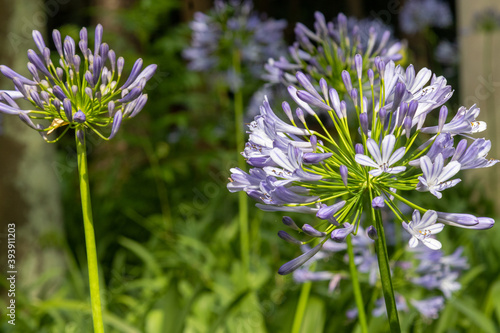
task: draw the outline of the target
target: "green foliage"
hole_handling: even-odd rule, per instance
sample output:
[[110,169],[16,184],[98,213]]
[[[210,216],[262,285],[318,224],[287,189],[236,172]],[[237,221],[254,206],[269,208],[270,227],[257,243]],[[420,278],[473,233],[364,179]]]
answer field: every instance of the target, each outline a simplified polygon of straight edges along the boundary
[[[108,332],[145,333],[264,332],[290,332],[301,288],[289,276],[283,277],[276,274],[278,267],[300,253],[299,249],[280,241],[275,235],[281,228],[281,214],[263,213],[250,206],[251,267],[249,275],[243,274],[240,260],[237,215],[237,196],[225,190],[230,167],[237,165],[234,148],[232,97],[221,84],[213,84],[208,77],[187,71],[180,53],[189,41],[189,28],[179,22],[179,1],[138,0],[131,8],[119,14],[121,33],[106,31],[104,40],[127,59],[142,56],[146,64],[155,63],[159,65],[158,73],[148,85],[149,100],[145,109],[133,121],[125,123],[118,136],[109,143],[91,145],[89,153],[90,179],[105,310],[104,317]],[[62,188],[67,240],[58,246],[65,254],[67,270],[40,277],[38,283],[48,280],[59,281],[56,290],[37,300],[29,296],[36,285],[26,287],[17,297],[19,313],[15,330],[3,320],[0,324],[0,332],[89,332],[91,323],[83,233],[73,152],[72,139],[60,145],[59,162],[64,169]],[[488,231],[444,230],[442,239],[447,255],[459,245],[464,245],[472,269],[460,279],[463,289],[449,300],[437,321],[427,321],[414,311],[399,313],[403,332],[496,332],[500,328],[499,227]],[[334,292],[328,291],[328,282],[314,282],[300,332],[360,332],[357,322],[346,318],[346,312],[355,307],[351,282],[344,278]],[[471,212],[473,204],[485,215],[491,212],[493,206],[478,194],[474,204],[460,191],[455,197],[451,191],[439,203],[443,210]],[[364,279],[362,289],[369,321],[369,332],[388,332],[387,318],[369,315],[381,293],[380,288],[368,288]],[[63,32],[77,35],[78,31],[69,25]],[[342,259],[334,256],[328,262],[338,264]],[[246,103],[253,91],[244,93]],[[303,216],[297,214],[297,220],[306,223]],[[261,83],[253,82],[247,86],[257,87]],[[133,65],[126,63],[126,71]],[[7,306],[2,299],[0,307]]]

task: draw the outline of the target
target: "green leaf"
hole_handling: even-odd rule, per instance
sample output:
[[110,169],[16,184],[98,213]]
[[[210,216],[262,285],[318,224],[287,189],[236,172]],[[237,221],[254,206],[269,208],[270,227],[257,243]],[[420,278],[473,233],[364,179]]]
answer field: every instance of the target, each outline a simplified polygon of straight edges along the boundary
[[302,324],[300,332],[303,333],[307,333],[311,332],[320,333],[324,331],[324,329],[326,314],[325,304],[323,300],[318,297],[311,297],[308,301],[306,310]]
[[118,241],[121,245],[128,249],[139,257],[147,266],[155,276],[162,276],[162,271],[153,255],[143,246],[137,242],[133,240],[123,237],[119,237]]
[[473,323],[483,331],[487,333],[496,333],[495,326],[491,319],[486,316],[481,312],[472,304],[469,304],[473,301],[465,302],[460,299],[454,299],[449,303],[459,311],[465,316],[469,318]]

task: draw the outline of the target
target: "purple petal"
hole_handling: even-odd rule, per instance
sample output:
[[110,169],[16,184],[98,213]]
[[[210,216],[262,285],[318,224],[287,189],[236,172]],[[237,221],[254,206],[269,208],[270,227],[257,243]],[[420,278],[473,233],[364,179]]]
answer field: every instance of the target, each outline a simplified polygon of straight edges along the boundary
[[296,74],[296,77],[299,84],[304,88],[312,95],[317,99],[320,100],[322,99],[320,95],[319,95],[314,87],[307,77],[302,72],[298,71]]
[[325,232],[321,232],[315,229],[315,228],[308,224],[304,224],[302,228],[302,229],[304,232],[306,234],[313,237],[322,237],[326,236],[326,234]]
[[323,110],[328,111],[332,110],[332,108],[320,100],[316,98],[311,94],[305,91],[303,91],[299,90],[298,92],[297,90],[297,95],[301,100],[310,105],[311,105],[315,106]]
[[111,133],[108,139],[112,139],[116,134],[117,133],[121,123],[122,119],[122,114],[121,110],[117,112],[116,111],[115,117],[114,115],[113,121]]
[[292,272],[301,266],[311,258],[317,253],[319,252],[322,246],[321,242],[313,248],[306,252],[300,256],[292,260],[281,266],[278,272],[281,275],[286,275]]
[[331,239],[336,242],[340,243],[345,241],[346,237],[353,232],[355,224],[351,225],[351,224],[346,222],[345,224],[344,222],[344,228],[338,228],[332,231],[331,235]]
[[35,43],[40,51],[40,53],[42,53],[46,46],[45,45],[44,40],[41,33],[39,31],[35,30],[33,30],[32,35],[35,42]]
[[125,103],[131,102],[132,101],[139,97],[142,91],[143,90],[139,87],[135,87],[127,94],[122,98],[118,100],[118,102]]
[[63,58],[63,53],[62,44],[61,35],[59,31],[55,29],[52,33],[52,37],[56,48],[61,58],[62,56]]
[[373,240],[377,240],[378,238],[378,234],[375,227],[372,225],[371,225],[366,229],[366,233],[370,239],[371,238]]
[[287,232],[281,230],[278,232],[278,236],[282,239],[290,243],[298,245],[302,245],[302,242],[296,239],[287,233]]
[[28,85],[36,85],[36,82],[28,79],[14,71],[10,68],[9,67],[4,65],[0,65],[0,71],[3,75],[12,80],[16,77],[21,81],[21,83]]
[[342,180],[345,186],[347,187],[348,181],[348,170],[346,166],[344,165],[340,165],[339,170]]
[[300,231],[300,229],[293,220],[293,219],[287,216],[284,216],[282,219],[283,224],[289,227],[294,230],[299,231]]
[[70,99],[66,98],[63,100],[63,104],[64,112],[69,123],[70,121],[70,124],[73,120],[72,109],[72,105]]
[[[125,89],[134,82],[137,77],[138,77],[141,70],[142,69],[143,61],[141,58],[138,58],[134,64],[130,74],[128,78],[121,88],[120,89],[120,90],[124,90]],[[119,61],[120,63],[120,59],[121,59],[120,57]]]
[[320,162],[332,156],[332,153],[306,153],[303,155],[303,159],[304,163],[313,164],[319,163]]

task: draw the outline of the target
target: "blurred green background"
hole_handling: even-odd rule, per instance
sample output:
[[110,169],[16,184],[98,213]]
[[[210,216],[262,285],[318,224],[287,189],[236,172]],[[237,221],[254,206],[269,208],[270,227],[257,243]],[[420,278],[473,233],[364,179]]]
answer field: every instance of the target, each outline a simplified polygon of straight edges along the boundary
[[[290,276],[279,276],[276,271],[285,262],[300,254],[300,249],[278,240],[282,214],[261,212],[250,204],[251,269],[249,274],[243,274],[239,250],[237,196],[226,191],[229,169],[237,165],[234,137],[233,96],[217,89],[212,76],[189,71],[180,53],[190,42],[189,22],[196,10],[207,11],[212,5],[211,1],[136,0],[72,1],[64,0],[2,2],[1,43],[1,62],[26,73],[26,50],[33,47],[31,29],[40,30],[48,38],[54,28],[76,39],[80,27],[87,26],[90,32],[98,22],[104,25],[104,40],[126,60],[125,70],[130,71],[134,58],[143,57],[145,64],[158,63],[158,72],[147,85],[149,102],[139,116],[123,124],[118,136],[106,143],[91,138],[89,152],[90,178],[107,332],[290,332],[301,288]],[[56,145],[48,145],[15,117],[3,117],[0,141],[0,275],[0,332],[90,332],[92,327],[89,303],[85,251],[74,146],[71,134]],[[421,319],[416,312],[402,313],[402,320],[410,332],[500,332],[499,228],[495,227],[487,232],[447,228],[442,237],[445,253],[451,254],[458,245],[463,245],[471,268],[461,277],[462,289],[449,301],[438,319],[431,322]],[[465,97],[459,83],[462,67],[457,63],[444,66],[434,59],[434,51],[440,39],[457,41],[462,30],[455,19],[453,26],[406,36],[399,30],[397,12],[385,1],[293,1],[255,0],[255,9],[277,19],[287,19],[286,44],[293,42],[293,28],[298,21],[312,28],[314,11],[319,10],[330,20],[341,11],[349,15],[382,19],[393,28],[397,37],[408,40],[407,60],[419,68],[426,66],[438,75],[445,75],[456,92],[449,104],[454,110]],[[345,312],[355,306],[349,280],[344,280],[333,294],[328,291],[328,282],[314,283],[301,332],[351,332],[357,329],[355,322],[346,318]],[[480,188],[477,180],[470,180],[447,192],[442,200],[431,203],[436,210],[473,213],[482,216],[495,216],[496,184]],[[6,245],[8,223],[16,223],[16,259],[18,270],[16,297],[16,327],[7,324]],[[244,100],[247,106],[254,89],[265,83],[256,80],[245,85]],[[371,332],[385,332],[384,317],[370,320]],[[2,78],[0,88],[9,89],[9,82]],[[452,11],[457,19],[455,3],[449,0]],[[497,110],[483,109],[482,117]]]

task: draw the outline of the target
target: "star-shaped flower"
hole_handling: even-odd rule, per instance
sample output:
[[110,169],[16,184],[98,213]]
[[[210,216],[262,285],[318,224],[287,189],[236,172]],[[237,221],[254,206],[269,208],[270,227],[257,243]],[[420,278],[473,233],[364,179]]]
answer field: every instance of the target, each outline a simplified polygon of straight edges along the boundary
[[441,243],[437,240],[429,237],[430,235],[440,233],[444,227],[444,223],[436,223],[437,219],[437,214],[434,210],[429,210],[421,217],[419,211],[415,210],[412,216],[412,221],[408,224],[405,222],[402,223],[403,227],[406,231],[412,235],[408,245],[412,248],[416,247],[418,245],[418,241],[420,241],[426,246],[431,249],[436,250],[440,249],[442,247]]
[[398,149],[393,153],[396,141],[395,136],[391,134],[384,137],[380,148],[374,139],[369,138],[366,143],[368,150],[373,158],[370,158],[363,154],[356,154],[355,159],[359,164],[376,168],[368,172],[375,177],[384,173],[397,174],[407,169],[403,166],[393,167],[390,166],[397,162],[405,155],[405,146]]
[[456,179],[449,181],[448,180],[460,171],[461,165],[458,161],[452,161],[444,168],[444,159],[442,154],[438,154],[433,164],[428,156],[423,156],[420,160],[421,168],[423,172],[423,177],[421,176],[418,178],[420,182],[416,186],[416,191],[429,191],[439,199],[443,196],[440,191],[454,186],[460,182],[460,179]]

